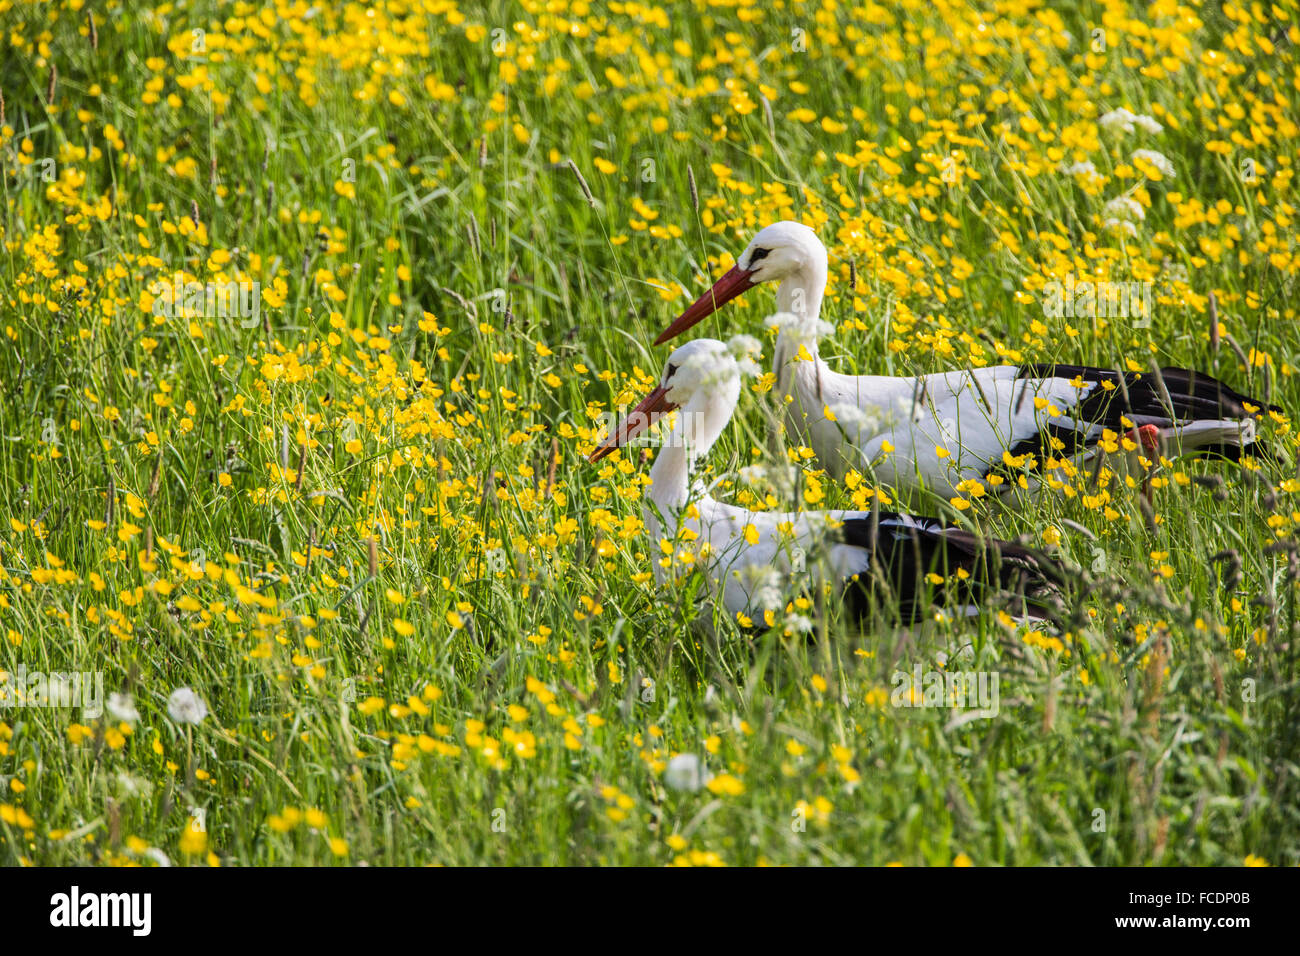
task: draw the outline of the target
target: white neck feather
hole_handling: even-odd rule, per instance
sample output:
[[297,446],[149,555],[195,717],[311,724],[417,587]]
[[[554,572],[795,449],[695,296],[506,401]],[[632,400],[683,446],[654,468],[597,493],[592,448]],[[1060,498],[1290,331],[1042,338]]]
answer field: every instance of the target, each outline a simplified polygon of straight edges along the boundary
[[826,265],[823,259],[789,276],[781,282],[776,295],[778,312],[794,314],[800,321],[784,321],[779,328],[773,355],[773,368],[777,376],[780,394],[789,394],[794,376],[802,364],[796,360],[801,347],[813,361],[805,366],[810,373],[815,370],[815,364],[820,361],[818,345],[819,341],[820,308],[823,299],[827,275]]
[[690,477],[698,460],[706,455],[719,438],[732,417],[739,397],[739,378],[720,383],[720,387],[699,391],[677,411],[677,419],[666,435],[650,472],[651,484],[646,496],[666,512],[684,508],[690,497]]

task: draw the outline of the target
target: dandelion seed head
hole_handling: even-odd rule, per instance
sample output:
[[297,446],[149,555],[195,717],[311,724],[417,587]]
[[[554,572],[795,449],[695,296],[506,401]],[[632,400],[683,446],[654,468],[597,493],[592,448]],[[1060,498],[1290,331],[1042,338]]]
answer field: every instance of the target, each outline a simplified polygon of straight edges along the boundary
[[106,706],[108,713],[114,720],[133,723],[139,719],[139,714],[134,704],[131,694],[111,693],[107,699]]
[[208,709],[206,703],[190,687],[182,687],[173,691],[168,700],[167,708],[169,716],[177,723],[196,725],[200,724],[208,715]]

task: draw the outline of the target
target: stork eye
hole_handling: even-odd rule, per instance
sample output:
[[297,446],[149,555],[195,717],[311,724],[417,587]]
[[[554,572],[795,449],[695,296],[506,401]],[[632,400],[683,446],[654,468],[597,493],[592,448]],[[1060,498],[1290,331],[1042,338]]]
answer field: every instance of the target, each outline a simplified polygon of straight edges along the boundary
[[771,250],[763,248],[756,248],[751,253],[750,260],[750,267],[752,268],[754,264],[769,255]]
[[667,365],[665,377],[665,381],[671,379],[675,374],[678,369],[677,365],[671,363]]

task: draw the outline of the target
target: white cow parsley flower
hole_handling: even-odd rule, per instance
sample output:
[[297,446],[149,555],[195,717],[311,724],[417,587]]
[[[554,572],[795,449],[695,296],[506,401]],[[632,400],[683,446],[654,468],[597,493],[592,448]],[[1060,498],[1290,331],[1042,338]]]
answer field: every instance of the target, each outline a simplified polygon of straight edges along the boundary
[[1062,165],[1061,170],[1086,187],[1094,187],[1099,188],[1105,181],[1105,176],[1096,169],[1095,164],[1091,161],[1086,160],[1076,162],[1068,166]]
[[1140,114],[1135,114],[1125,108],[1119,108],[1102,115],[1098,121],[1100,126],[1107,131],[1113,133],[1117,131],[1127,134],[1134,131],[1135,126],[1139,126],[1147,132],[1153,135],[1159,134],[1163,130],[1163,126],[1152,117]]
[[900,400],[892,406],[870,406],[865,408],[854,403],[843,402],[827,407],[830,413],[848,438],[852,441],[857,442],[873,437],[907,419],[911,410],[911,403],[907,400]]
[[749,603],[751,607],[760,611],[775,611],[784,606],[785,598],[782,588],[781,574],[772,565],[762,564],[750,564],[733,572],[736,576],[745,592],[749,597]]
[[1176,176],[1174,167],[1171,161],[1161,153],[1157,151],[1141,149],[1133,152],[1132,157],[1134,162],[1144,161],[1159,171],[1162,177],[1175,180]]
[[1157,135],[1163,131],[1163,126],[1152,117],[1139,114],[1134,117],[1134,122],[1148,133],[1152,135]]
[[786,618],[785,625],[786,634],[807,634],[812,632],[814,628],[813,621],[807,616],[799,614],[793,614]]
[[1128,134],[1134,130],[1133,122],[1134,115],[1124,107],[1106,113],[1099,118],[1098,122],[1101,127],[1108,132],[1121,131]]
[[1116,220],[1122,222],[1142,222],[1145,218],[1145,209],[1135,200],[1126,196],[1121,196],[1110,200],[1103,209],[1103,215],[1109,220]]
[[742,334],[731,337],[727,343],[728,349],[735,358],[742,377],[757,377],[761,371],[757,361],[762,356],[762,346],[758,339],[752,336]]
[[1123,221],[1113,218],[1108,218],[1103,223],[1103,228],[1109,230],[1123,233],[1130,237],[1137,237],[1137,229],[1133,222]]
[[829,408],[831,414],[846,432],[854,432],[859,430],[867,424],[868,416],[862,408],[854,403],[837,403]]
[[685,404],[689,397],[702,388],[707,388],[737,374],[737,364],[735,359],[729,352],[718,350],[696,352],[685,360],[678,369],[672,380],[668,395],[670,400],[679,406]]
[[779,333],[797,344],[814,345],[821,339],[834,333],[834,327],[829,323],[817,317],[789,312],[778,312],[768,317],[765,321],[766,327],[778,329]]

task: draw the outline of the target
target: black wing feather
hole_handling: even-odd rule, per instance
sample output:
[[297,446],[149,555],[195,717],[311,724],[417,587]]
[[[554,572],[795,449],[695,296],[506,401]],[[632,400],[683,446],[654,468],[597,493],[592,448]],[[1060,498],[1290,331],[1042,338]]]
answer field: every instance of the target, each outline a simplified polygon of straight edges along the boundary
[[[1061,565],[1040,552],[1003,540],[979,536],[934,518],[882,513],[875,519],[868,517],[845,519],[840,530],[843,542],[862,548],[872,556],[872,568],[847,584],[845,597],[851,612],[859,620],[882,606],[897,605],[904,623],[914,623],[925,618],[935,606],[969,606],[1000,607],[1012,613],[1051,617],[1059,615],[1067,576]],[[943,584],[935,586],[926,579],[932,573],[944,578]],[[958,571],[966,571],[967,578],[961,580]]]
[[[1121,434],[1129,430],[1123,419],[1164,426],[1185,425],[1196,420],[1219,420],[1258,417],[1264,410],[1281,411],[1280,406],[1270,405],[1236,391],[1220,380],[1203,372],[1176,367],[1159,368],[1159,377],[1150,372],[1121,373],[1116,370],[1068,364],[1031,364],[1020,367],[1017,378],[1053,378],[1077,379],[1098,386],[1067,412],[1075,427],[1048,422],[1039,432],[1018,442],[1007,451],[1013,456],[1032,456],[1034,467],[1040,469],[1048,458],[1075,457],[1096,445],[1101,436],[1088,434],[1094,424]],[[1220,457],[1238,461],[1243,454],[1269,458],[1269,451],[1259,442],[1244,447],[1227,443],[1196,448],[1194,457]],[[1000,464],[990,472],[1011,472]]]
[[[1176,367],[1159,368],[1159,378],[1151,372],[1130,372],[1122,374],[1112,369],[1062,364],[1029,364],[1020,368],[1017,378],[1076,378],[1103,386],[1093,391],[1071,411],[1074,418],[1124,431],[1120,416],[1163,418],[1169,423],[1252,417],[1262,410],[1282,411],[1277,407],[1238,392],[1220,380],[1203,372]],[[1102,383],[1110,383],[1113,388],[1107,389]]]

